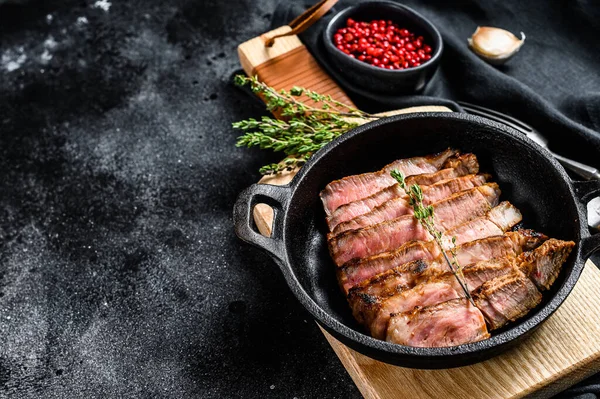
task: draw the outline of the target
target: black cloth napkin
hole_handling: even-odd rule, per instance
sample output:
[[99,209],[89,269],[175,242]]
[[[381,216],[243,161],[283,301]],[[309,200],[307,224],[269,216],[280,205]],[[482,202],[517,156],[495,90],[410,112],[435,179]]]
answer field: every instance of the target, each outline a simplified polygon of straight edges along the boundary
[[[445,47],[439,70],[421,94],[412,96],[392,96],[369,92],[355,87],[338,73],[322,47],[321,34],[325,25],[336,12],[359,2],[355,0],[342,0],[322,19],[299,36],[319,63],[346,91],[359,107],[371,112],[381,111],[415,105],[434,104],[446,105],[455,110],[461,109],[454,101],[464,101],[488,107],[511,115],[533,126],[549,139],[550,148],[557,153],[600,168],[600,72],[600,3],[593,0],[569,0],[545,1],[501,0],[484,2],[477,0],[450,1],[444,0],[407,0],[402,2],[432,21],[442,34]],[[467,40],[478,26],[492,26],[504,28],[518,35],[522,31],[528,36],[519,53],[505,65],[495,67],[486,63],[468,49]],[[600,399],[600,373],[554,397],[558,399]],[[316,1],[281,2],[272,16],[272,29],[286,24]]]

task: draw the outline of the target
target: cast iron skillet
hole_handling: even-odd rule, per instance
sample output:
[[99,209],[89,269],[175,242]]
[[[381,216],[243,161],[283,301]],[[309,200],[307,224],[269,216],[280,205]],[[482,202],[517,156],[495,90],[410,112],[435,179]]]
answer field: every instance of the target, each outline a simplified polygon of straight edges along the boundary
[[[255,184],[241,193],[234,207],[235,230],[240,238],[268,252],[279,266],[291,290],[302,304],[326,330],[350,348],[376,359],[405,367],[422,368],[443,368],[461,366],[487,359],[509,348],[530,334],[558,308],[571,291],[580,275],[585,261],[600,245],[600,234],[590,236],[587,226],[585,203],[600,192],[600,181],[574,182],[548,152],[520,133],[506,126],[476,116],[454,113],[416,113],[382,119],[354,129],[317,152],[287,186]],[[481,171],[491,173],[502,190],[501,200],[508,199],[521,210],[526,227],[536,229],[554,238],[576,241],[577,245],[563,267],[562,272],[550,291],[545,293],[542,303],[524,318],[495,333],[488,340],[447,348],[415,348],[390,343],[370,337],[355,321],[335,279],[335,267],[328,253],[325,236],[326,232],[325,216],[318,193],[331,181],[350,175],[379,169],[395,159],[435,153],[448,147],[475,153],[480,161]],[[251,216],[256,203],[267,203],[274,208],[275,213],[272,237],[265,237],[256,232]]]

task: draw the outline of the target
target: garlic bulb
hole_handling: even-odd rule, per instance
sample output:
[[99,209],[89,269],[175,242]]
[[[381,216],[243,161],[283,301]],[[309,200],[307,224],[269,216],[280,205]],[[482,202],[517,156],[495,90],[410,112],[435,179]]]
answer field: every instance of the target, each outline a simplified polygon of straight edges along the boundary
[[468,40],[469,47],[479,56],[491,64],[498,65],[502,64],[510,59],[520,49],[524,42],[525,38],[525,34],[521,31],[521,39],[519,39],[512,33],[503,29],[491,27],[478,27],[471,37]]

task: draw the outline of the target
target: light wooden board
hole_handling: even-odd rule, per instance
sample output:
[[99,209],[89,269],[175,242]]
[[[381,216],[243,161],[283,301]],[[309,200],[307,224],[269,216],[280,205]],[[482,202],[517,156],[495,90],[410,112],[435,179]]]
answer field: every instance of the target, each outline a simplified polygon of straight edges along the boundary
[[369,358],[345,346],[323,330],[324,334],[363,395],[368,398],[396,398],[495,399],[531,397],[543,398],[550,397],[598,371],[600,364],[600,272],[592,263],[588,262],[579,281],[568,298],[552,317],[548,320],[527,340],[505,353],[486,361],[461,368],[437,370],[414,370],[390,365]]
[[[361,392],[367,398],[399,398],[490,399],[531,397],[547,398],[584,379],[600,370],[600,275],[600,271],[588,260],[582,275],[571,294],[557,312],[538,329],[532,336],[513,349],[487,361],[464,367],[444,370],[416,370],[389,365],[369,358],[345,346],[323,330],[324,335]],[[289,84],[276,87],[288,89],[292,86],[302,86],[315,90],[329,87],[332,97],[350,103],[345,94],[319,67],[306,49],[307,56],[312,61],[296,69],[277,72],[293,78],[276,80]],[[255,38],[239,46],[240,61],[247,73],[251,74],[255,67],[302,45],[296,36],[277,39],[274,46],[267,50],[262,45],[263,38]],[[270,237],[273,217],[272,209],[264,204],[258,204],[254,210],[254,220],[261,233]],[[290,182],[297,171],[292,171],[276,176],[265,177],[259,181],[266,184],[284,185]],[[451,111],[443,107],[416,107],[393,112],[400,113],[423,111],[446,112]],[[284,27],[265,35],[278,33],[290,28]],[[272,74],[266,76],[272,79]]]

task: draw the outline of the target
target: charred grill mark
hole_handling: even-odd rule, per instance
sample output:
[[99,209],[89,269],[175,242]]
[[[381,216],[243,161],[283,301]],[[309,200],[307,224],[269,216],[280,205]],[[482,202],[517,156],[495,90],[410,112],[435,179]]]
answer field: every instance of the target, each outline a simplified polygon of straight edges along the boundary
[[421,259],[414,261],[413,264],[414,267],[411,267],[410,272],[414,274],[420,274],[422,273],[428,268],[429,264],[422,259]]

